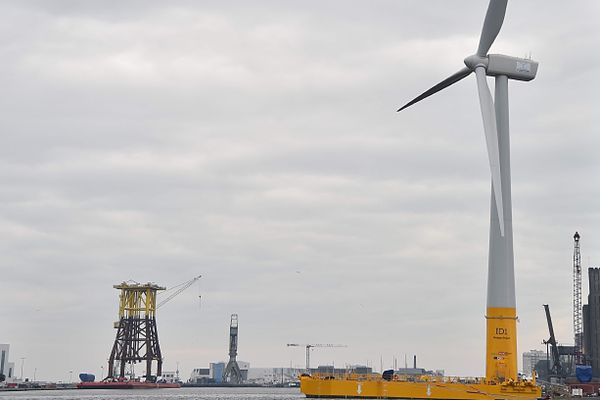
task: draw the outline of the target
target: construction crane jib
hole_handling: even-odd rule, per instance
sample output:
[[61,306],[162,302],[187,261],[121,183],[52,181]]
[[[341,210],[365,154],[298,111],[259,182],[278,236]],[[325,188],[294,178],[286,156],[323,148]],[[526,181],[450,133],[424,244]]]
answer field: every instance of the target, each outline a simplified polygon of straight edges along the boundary
[[177,289],[167,297],[166,298],[161,300],[156,306],[157,309],[164,305],[177,296],[187,289],[191,286],[201,278],[201,274],[188,281],[178,285],[168,290],[175,289]]
[[550,370],[553,375],[560,377],[564,377],[564,372],[560,360],[560,354],[558,349],[558,345],[555,336],[551,316],[550,314],[549,305],[545,304],[544,306],[548,326],[549,334],[550,335],[548,340],[544,340],[542,344],[550,345],[552,353],[552,365],[550,366]]
[[347,345],[337,344],[303,344],[291,343],[286,345],[289,347],[305,347],[306,349],[306,372],[310,374],[310,352],[312,348],[317,347],[327,347],[331,348],[336,347],[347,347]]

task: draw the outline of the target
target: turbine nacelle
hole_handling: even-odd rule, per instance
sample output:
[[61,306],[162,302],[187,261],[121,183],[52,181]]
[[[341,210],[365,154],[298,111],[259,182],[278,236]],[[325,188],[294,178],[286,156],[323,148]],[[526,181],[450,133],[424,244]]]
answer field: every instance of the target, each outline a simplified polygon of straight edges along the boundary
[[528,59],[497,54],[490,54],[484,57],[476,55],[472,55],[464,59],[465,64],[469,69],[474,71],[478,67],[483,67],[486,71],[486,75],[491,76],[507,76],[509,79],[525,81],[529,81],[535,78],[538,67],[538,62]]
[[525,81],[529,81],[535,78],[538,68],[538,62],[529,59],[509,56],[498,54],[489,54],[488,57],[489,61],[487,69],[487,75],[492,76],[506,76],[510,79]]

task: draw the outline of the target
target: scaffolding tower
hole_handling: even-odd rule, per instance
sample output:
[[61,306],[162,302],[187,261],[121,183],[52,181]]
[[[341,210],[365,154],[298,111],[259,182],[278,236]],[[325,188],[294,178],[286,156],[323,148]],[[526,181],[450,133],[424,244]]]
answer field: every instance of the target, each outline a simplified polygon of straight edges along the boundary
[[581,264],[580,243],[579,245],[580,236],[578,232],[575,232],[574,237],[573,274],[573,315],[575,364],[579,365],[583,364],[583,334],[582,311],[582,281]]
[[242,374],[239,366],[236,359],[237,355],[238,335],[238,314],[232,314],[231,317],[230,329],[229,352],[229,361],[224,371],[223,376],[223,381],[228,383],[235,384],[241,384],[243,380]]
[[[156,377],[162,374],[162,359],[158,336],[155,316],[157,291],[167,289],[152,283],[141,284],[136,282],[132,283],[124,282],[113,287],[120,290],[119,313],[119,321],[114,324],[117,331],[115,340],[108,363],[108,378],[115,378],[115,363],[118,363],[118,378],[125,378],[126,366],[145,361],[146,367],[145,375],[146,381],[154,381]],[[152,375],[152,364],[155,360],[157,364],[156,375]]]

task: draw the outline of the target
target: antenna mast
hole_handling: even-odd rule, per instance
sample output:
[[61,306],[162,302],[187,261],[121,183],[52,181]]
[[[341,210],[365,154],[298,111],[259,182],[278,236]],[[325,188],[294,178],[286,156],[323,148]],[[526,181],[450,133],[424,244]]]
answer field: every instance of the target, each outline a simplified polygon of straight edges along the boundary
[[574,236],[573,274],[573,320],[574,334],[575,356],[575,364],[580,366],[583,362],[583,348],[582,343],[583,339],[582,322],[582,285],[581,264],[580,243],[579,245],[580,236],[577,231]]

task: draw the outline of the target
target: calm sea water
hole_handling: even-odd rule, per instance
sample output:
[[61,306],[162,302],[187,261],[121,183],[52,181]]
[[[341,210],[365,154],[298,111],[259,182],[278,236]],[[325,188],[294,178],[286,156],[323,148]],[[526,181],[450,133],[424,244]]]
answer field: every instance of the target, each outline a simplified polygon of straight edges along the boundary
[[81,399],[94,400],[147,400],[151,399],[162,400],[191,400],[195,399],[202,400],[300,400],[306,398],[300,393],[299,388],[181,388],[179,389],[156,389],[134,390],[64,390],[42,391],[8,392],[0,392],[0,400],[12,399],[25,400],[57,399],[62,400],[77,400]]

